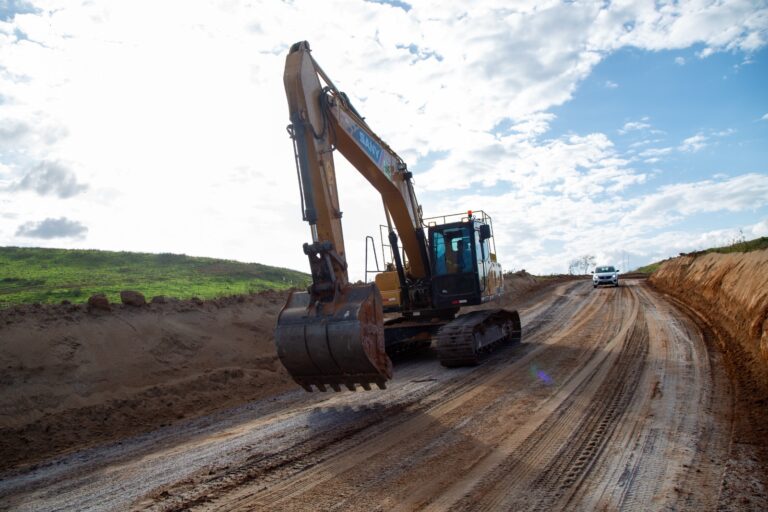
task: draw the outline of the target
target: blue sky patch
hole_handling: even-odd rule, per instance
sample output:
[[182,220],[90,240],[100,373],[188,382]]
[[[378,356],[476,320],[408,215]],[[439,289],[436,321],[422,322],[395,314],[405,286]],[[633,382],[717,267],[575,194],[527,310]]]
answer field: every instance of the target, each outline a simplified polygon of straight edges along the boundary
[[12,20],[15,16],[17,14],[36,13],[42,11],[39,9],[34,7],[30,2],[22,0],[0,0],[0,21],[8,22]]

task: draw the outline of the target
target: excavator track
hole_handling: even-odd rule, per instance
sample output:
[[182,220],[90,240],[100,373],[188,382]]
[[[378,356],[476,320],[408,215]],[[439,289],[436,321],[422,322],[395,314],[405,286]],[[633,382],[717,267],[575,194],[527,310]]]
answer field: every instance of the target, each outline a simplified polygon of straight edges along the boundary
[[501,343],[515,343],[521,341],[521,324],[519,314],[515,311],[510,311],[502,309],[476,311],[464,314],[442,327],[438,332],[436,338],[437,355],[442,365],[447,367],[470,366],[478,364],[483,354],[489,352]]

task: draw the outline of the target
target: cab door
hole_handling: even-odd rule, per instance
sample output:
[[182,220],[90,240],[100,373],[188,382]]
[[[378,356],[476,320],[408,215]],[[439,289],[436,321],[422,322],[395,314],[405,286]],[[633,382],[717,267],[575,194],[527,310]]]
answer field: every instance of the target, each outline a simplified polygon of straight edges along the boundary
[[487,246],[487,240],[481,242],[480,232],[476,224],[474,230],[473,230],[475,246],[475,254],[477,265],[478,283],[481,294],[485,291],[487,284],[489,257]]
[[432,261],[432,277],[431,281],[433,302],[433,307],[437,309],[460,307],[466,305],[475,305],[481,303],[482,292],[479,286],[481,282],[485,284],[478,272],[484,270],[484,266],[478,266],[478,256],[476,250],[476,233],[472,223],[462,222],[429,227],[429,233]]

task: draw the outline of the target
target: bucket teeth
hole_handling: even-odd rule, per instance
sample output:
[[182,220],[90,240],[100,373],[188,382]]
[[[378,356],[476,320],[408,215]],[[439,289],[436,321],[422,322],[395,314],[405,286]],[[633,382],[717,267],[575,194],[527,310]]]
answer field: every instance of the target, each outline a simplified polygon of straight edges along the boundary
[[280,360],[294,380],[306,390],[311,391],[313,385],[323,392],[329,387],[335,391],[341,391],[342,386],[353,392],[358,384],[368,391],[374,382],[381,389],[385,389],[385,381],[392,376],[392,365],[385,351],[382,302],[380,293],[374,284],[362,286],[349,286],[331,303],[317,303],[307,292],[293,292],[278,318],[275,334],[275,342]]
[[326,380],[322,382],[311,382],[305,379],[298,383],[307,391],[312,393],[314,385],[318,391],[323,392],[329,391],[329,388],[337,392],[341,392],[345,388],[350,391],[357,391],[359,387],[367,391],[372,390],[372,385],[376,384],[380,390],[386,389],[386,383],[380,380],[370,381],[371,380],[362,381],[354,379],[340,381],[330,382]]

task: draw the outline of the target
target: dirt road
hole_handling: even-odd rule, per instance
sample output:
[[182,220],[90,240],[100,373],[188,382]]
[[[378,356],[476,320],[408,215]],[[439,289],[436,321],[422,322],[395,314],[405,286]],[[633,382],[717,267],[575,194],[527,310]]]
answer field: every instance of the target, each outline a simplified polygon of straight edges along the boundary
[[[535,294],[518,306],[523,318],[524,344],[501,349],[478,367],[449,370],[441,367],[429,352],[396,361],[396,376],[387,391],[309,395],[301,389],[202,418],[176,424],[139,437],[77,453],[1,477],[0,507],[21,510],[88,509],[189,510],[551,510],[555,509],[644,510],[652,509],[709,510],[732,505],[722,502],[723,475],[728,462],[733,398],[723,367],[702,332],[692,320],[640,281],[627,281],[622,287],[593,290],[589,282],[572,280]],[[734,507],[759,509],[766,501],[760,491]]]

